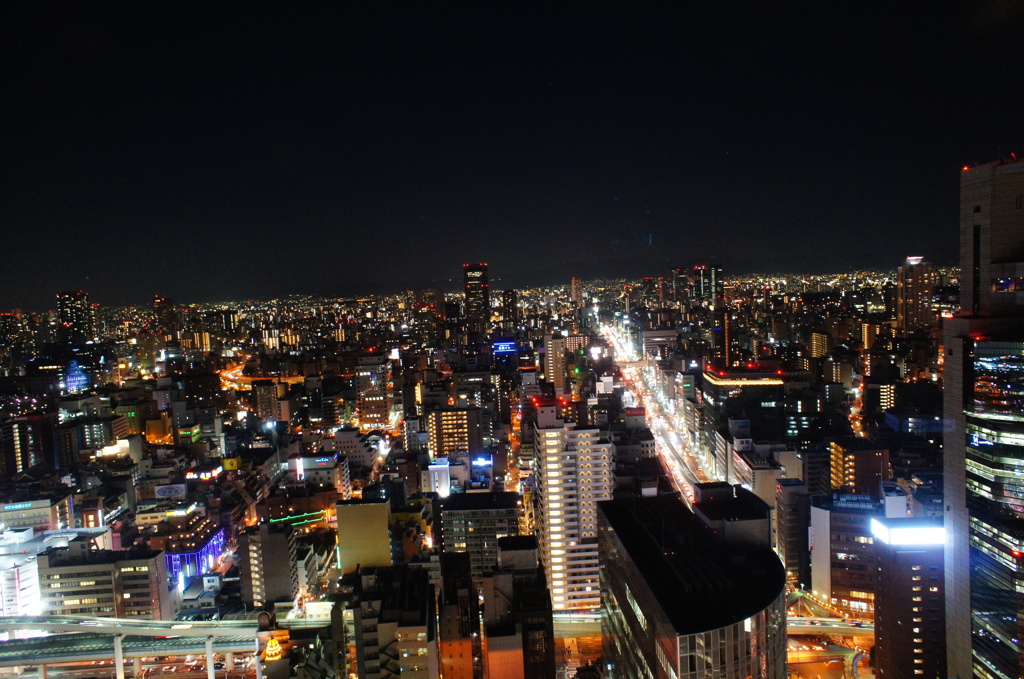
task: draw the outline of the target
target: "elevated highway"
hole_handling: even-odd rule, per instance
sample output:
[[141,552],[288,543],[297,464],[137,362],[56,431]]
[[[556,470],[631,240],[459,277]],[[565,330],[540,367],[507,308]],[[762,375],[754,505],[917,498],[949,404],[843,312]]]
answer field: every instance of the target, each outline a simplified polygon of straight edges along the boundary
[[792,635],[813,635],[846,636],[861,639],[874,639],[874,625],[867,622],[850,622],[840,618],[812,617],[788,617],[787,622],[787,632]]
[[[206,656],[207,679],[215,679],[214,654],[259,653],[258,626],[255,621],[192,622],[104,618],[85,616],[21,616],[0,618],[0,632],[22,635],[36,633],[42,635],[0,642],[0,667],[37,666],[40,679],[46,678],[46,664],[113,659],[117,679],[125,679],[124,659],[136,659],[136,671],[142,657],[148,656],[202,654]],[[260,663],[256,662],[257,679],[262,679]]]

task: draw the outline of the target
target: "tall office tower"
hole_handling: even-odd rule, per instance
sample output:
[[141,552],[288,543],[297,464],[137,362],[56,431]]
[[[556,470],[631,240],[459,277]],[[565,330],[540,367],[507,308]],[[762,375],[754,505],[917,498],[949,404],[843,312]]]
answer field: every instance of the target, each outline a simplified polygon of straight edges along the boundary
[[506,334],[510,334],[514,332],[519,322],[518,293],[515,289],[507,289],[502,292],[501,317],[502,331]]
[[160,334],[175,336],[181,325],[178,310],[173,300],[159,295],[154,295],[152,307],[155,321],[156,329]]
[[672,276],[672,280],[671,297],[674,302],[682,302],[687,297],[688,291],[689,270],[684,268],[676,268],[671,270]]
[[394,392],[390,360],[384,355],[368,355],[359,357],[355,371],[357,395],[356,410],[360,428],[364,430],[389,428]]
[[432,459],[447,457],[454,459],[461,455],[474,455],[482,451],[483,443],[481,421],[481,410],[477,408],[445,408],[427,412],[425,416],[428,436],[428,451]]
[[811,585],[815,594],[846,616],[872,619],[875,611],[875,572],[877,561],[874,549],[871,528],[871,519],[894,518],[906,518],[908,514],[908,495],[900,488],[891,483],[880,498],[867,495],[838,493],[811,496],[809,543],[811,558]]
[[[676,495],[601,502],[598,508],[602,599],[602,662],[607,663],[610,677],[672,677],[730,679],[784,679],[786,675],[786,580],[784,568],[768,544],[770,507],[750,493],[736,492],[726,485],[729,496],[696,503],[692,512]],[[707,525],[708,517],[726,518],[737,526]]]
[[945,562],[947,633],[947,669],[949,677],[1019,677],[1024,669],[1024,649],[1019,626],[1024,625],[1024,563],[1024,530],[1020,526],[1024,508],[1019,480],[1024,464],[1024,308],[1019,303],[1024,290],[1024,162],[999,162],[965,169],[961,174],[960,237],[961,269],[961,315],[944,322],[944,478],[946,538]]
[[723,309],[712,312],[712,326],[711,330],[712,348],[712,355],[717,365],[727,368],[732,366],[732,313]]
[[554,385],[556,394],[561,394],[565,392],[566,384],[566,338],[556,335],[548,338],[545,344],[545,380]]
[[18,415],[0,425],[0,467],[10,476],[26,471],[37,465],[47,465],[60,468],[59,449],[57,435],[58,412],[36,412],[25,415]]
[[582,281],[576,277],[571,278],[570,295],[572,303],[577,307],[582,306],[583,302],[582,285]]
[[717,479],[728,479],[733,477],[733,456],[727,452],[724,437],[727,432],[730,419],[749,420],[750,434],[756,440],[781,441],[783,429],[784,379],[775,372],[764,372],[757,368],[750,369],[714,370],[709,366],[704,369],[700,396],[703,406],[700,410],[700,437],[699,455],[703,456],[702,463]]
[[810,503],[806,485],[803,481],[797,478],[781,478],[776,483],[775,519],[776,523],[776,550],[785,567],[788,582],[803,585],[810,585],[810,569],[808,535],[808,530],[810,523]]
[[922,257],[908,257],[898,272],[897,295],[897,327],[899,334],[905,337],[915,330],[931,328],[935,323],[935,317],[932,308],[933,291],[938,282],[938,277],[931,264]]
[[722,268],[718,266],[699,265],[692,269],[689,276],[688,286],[691,303],[697,302],[709,307],[714,308],[720,305],[724,296],[724,282],[722,278]]
[[477,265],[464,264],[465,315],[466,330],[471,333],[488,334],[490,327],[490,303],[488,266],[485,262]]
[[943,567],[943,547],[945,536],[941,520],[912,518],[871,520],[871,525],[877,562],[875,590],[875,661],[876,675],[879,679],[930,678],[946,676],[946,659],[944,654],[934,652],[945,644]]
[[613,487],[612,467],[614,459],[614,445],[601,437],[597,429],[578,429],[558,417],[556,405],[538,405],[534,433],[538,502],[537,529],[545,573],[552,596],[554,610],[564,612],[574,611],[593,612],[600,607],[598,575],[596,502],[611,499]]
[[430,339],[440,337],[445,322],[445,300],[444,293],[437,289],[417,290],[414,308],[416,312],[416,334],[420,337]]
[[94,311],[89,302],[88,293],[80,291],[61,291],[57,293],[57,309],[59,324],[58,336],[65,341],[83,341],[93,339],[95,335],[95,322]]

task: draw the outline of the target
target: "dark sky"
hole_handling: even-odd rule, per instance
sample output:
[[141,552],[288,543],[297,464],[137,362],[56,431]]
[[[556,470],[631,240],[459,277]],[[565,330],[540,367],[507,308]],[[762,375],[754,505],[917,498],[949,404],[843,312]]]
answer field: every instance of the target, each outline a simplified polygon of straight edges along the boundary
[[959,166],[1024,152],[1024,2],[930,3],[926,13],[892,9],[892,3],[700,3],[668,3],[675,11],[606,10],[584,4],[556,9],[496,2],[442,14],[445,3],[182,3],[34,2],[0,2],[0,308],[50,308],[56,289],[83,288],[102,304],[145,302],[156,292],[185,302],[300,293],[356,294],[435,284],[456,290],[463,262],[489,261],[495,287],[566,282],[570,276],[657,275],[674,266],[716,261],[727,273],[893,267],[908,253],[955,264]]

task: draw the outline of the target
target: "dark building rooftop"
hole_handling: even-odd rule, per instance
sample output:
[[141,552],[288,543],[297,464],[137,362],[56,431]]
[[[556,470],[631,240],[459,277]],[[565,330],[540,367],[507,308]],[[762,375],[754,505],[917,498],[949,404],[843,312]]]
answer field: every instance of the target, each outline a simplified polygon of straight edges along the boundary
[[518,506],[519,494],[512,492],[481,492],[479,493],[459,493],[451,495],[441,501],[442,511],[463,511],[509,509],[514,509]]
[[503,551],[532,550],[538,549],[538,542],[535,535],[517,535],[515,536],[506,536],[498,538],[498,548]]
[[669,618],[678,634],[689,634],[720,628],[748,618],[769,606],[784,589],[786,576],[783,565],[771,548],[742,546],[719,541],[712,531],[674,495],[649,498],[605,501],[598,504],[603,523],[611,528]]

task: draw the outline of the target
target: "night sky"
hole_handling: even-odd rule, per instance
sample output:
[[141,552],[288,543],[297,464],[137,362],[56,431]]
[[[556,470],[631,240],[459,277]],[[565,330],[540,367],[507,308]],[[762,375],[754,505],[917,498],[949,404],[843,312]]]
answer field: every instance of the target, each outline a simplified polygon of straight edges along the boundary
[[491,2],[443,13],[444,3],[212,3],[0,2],[0,308],[52,309],[55,290],[84,288],[100,304],[143,303],[157,292],[183,302],[272,297],[289,293],[347,295],[429,286],[458,289],[462,262],[489,262],[494,288],[568,282],[570,276],[662,275],[671,267],[713,261],[730,273],[757,271],[838,271],[861,267],[894,268],[905,255],[923,255],[941,264],[956,264],[959,167],[1024,152],[1024,3],[1007,0],[894,12],[888,3],[702,3],[668,3],[674,12],[609,11],[581,3],[557,9]]

